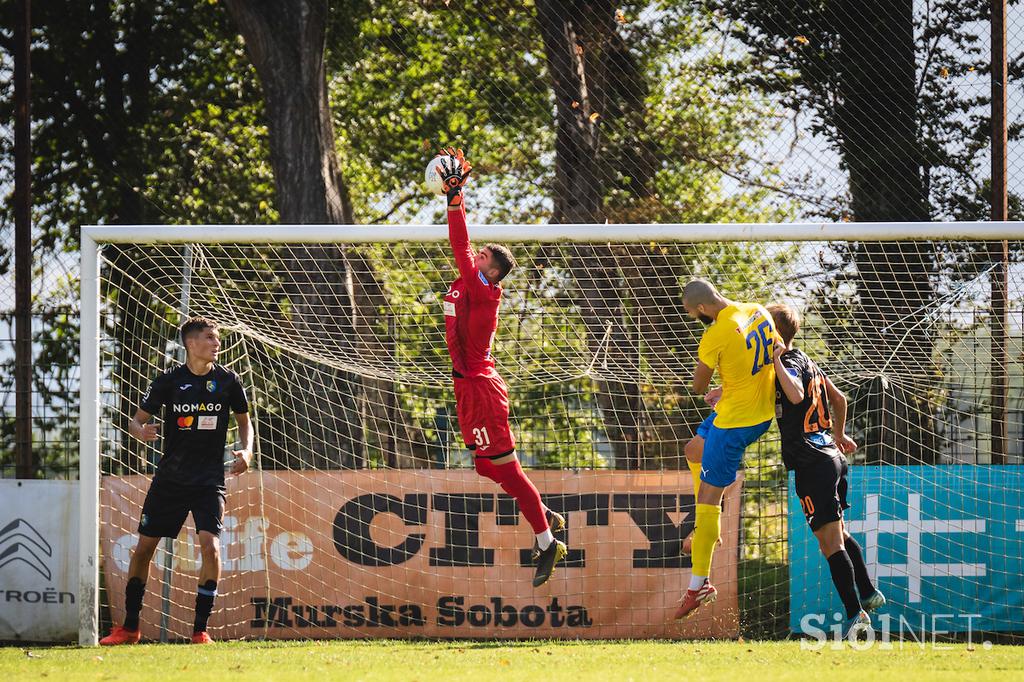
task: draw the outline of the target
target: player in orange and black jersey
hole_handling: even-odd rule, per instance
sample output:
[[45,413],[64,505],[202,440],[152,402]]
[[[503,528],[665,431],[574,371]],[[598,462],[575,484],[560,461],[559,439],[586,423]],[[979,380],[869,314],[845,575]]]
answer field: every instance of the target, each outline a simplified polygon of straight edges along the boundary
[[179,330],[186,350],[186,362],[156,377],[148,389],[136,414],[128,423],[128,430],[134,437],[145,442],[155,441],[159,434],[159,426],[148,421],[163,409],[163,453],[144,502],[138,530],[140,540],[131,553],[126,590],[126,613],[122,626],[115,626],[109,635],[100,640],[101,645],[135,644],[141,639],[139,620],[150,564],[161,538],[176,538],[188,515],[192,514],[202,558],[197,593],[192,643],[200,644],[212,642],[206,628],[216,594],[221,565],[219,543],[225,500],[225,469],[224,454],[230,414],[234,413],[242,448],[232,452],[231,474],[240,474],[248,470],[252,457],[252,432],[247,398],[237,373],[215,363],[220,347],[220,337],[216,324],[204,317],[192,317]]
[[844,453],[853,452],[858,445],[845,433],[847,410],[846,397],[806,354],[791,345],[799,327],[799,314],[789,306],[777,304],[767,307],[783,344],[776,344],[774,352],[776,375],[776,415],[781,436],[783,461],[787,469],[794,471],[796,492],[808,523],[829,565],[833,581],[846,609],[847,618],[842,635],[848,637],[850,632],[871,625],[867,613],[884,605],[886,599],[871,582],[859,543],[845,530],[842,511],[847,508],[847,479],[848,465]]

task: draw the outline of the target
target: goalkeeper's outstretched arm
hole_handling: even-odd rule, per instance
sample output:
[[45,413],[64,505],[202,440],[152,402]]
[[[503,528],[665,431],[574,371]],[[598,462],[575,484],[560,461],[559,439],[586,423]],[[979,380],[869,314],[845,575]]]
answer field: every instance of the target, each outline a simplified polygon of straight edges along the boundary
[[449,148],[441,150],[442,160],[437,172],[441,178],[446,196],[448,208],[447,214],[449,229],[449,237],[457,267],[461,276],[468,282],[474,282],[479,275],[469,238],[464,207],[463,189],[472,167],[466,160],[461,149],[457,150]]

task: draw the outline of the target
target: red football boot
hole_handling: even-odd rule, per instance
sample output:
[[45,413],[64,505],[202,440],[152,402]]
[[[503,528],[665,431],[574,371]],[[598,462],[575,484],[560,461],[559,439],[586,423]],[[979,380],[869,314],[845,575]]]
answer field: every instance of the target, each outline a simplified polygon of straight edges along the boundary
[[704,604],[713,602],[717,597],[717,590],[706,578],[700,588],[696,590],[687,590],[683,597],[681,602],[674,615],[674,619],[679,620],[690,617],[697,608]]
[[141,638],[140,630],[130,630],[120,626],[114,626],[110,634],[99,641],[99,645],[108,646],[131,644],[135,644],[139,642]]
[[195,632],[192,636],[191,643],[194,644],[210,644],[214,641],[205,630],[199,632]]

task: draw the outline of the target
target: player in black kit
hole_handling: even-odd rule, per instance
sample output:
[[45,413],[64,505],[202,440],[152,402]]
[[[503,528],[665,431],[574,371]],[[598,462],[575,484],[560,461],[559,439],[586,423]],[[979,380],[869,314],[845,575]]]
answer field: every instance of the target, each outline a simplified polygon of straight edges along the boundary
[[139,619],[150,563],[161,538],[177,536],[188,515],[192,513],[202,555],[192,643],[210,643],[207,626],[213,604],[220,572],[220,550],[219,543],[225,499],[224,454],[230,411],[234,413],[242,449],[233,451],[232,474],[240,474],[248,470],[252,457],[252,435],[246,395],[237,374],[215,363],[220,346],[220,336],[216,325],[206,318],[192,317],[180,328],[181,338],[187,354],[185,363],[158,376],[150,386],[128,427],[131,435],[149,443],[158,438],[158,426],[147,422],[163,407],[164,454],[159,462],[143,506],[139,527],[139,541],[132,553],[126,590],[126,614],[123,626],[117,626],[99,643],[106,645],[137,643],[140,638]]
[[[787,469],[794,471],[796,492],[808,523],[829,565],[834,584],[845,607],[847,619],[842,630],[843,637],[871,625],[867,613],[885,605],[885,598],[871,583],[859,543],[847,533],[843,520],[843,510],[850,507],[846,500],[848,463],[843,453],[852,453],[858,445],[845,433],[847,410],[846,398],[806,354],[791,345],[800,325],[799,315],[792,307],[777,304],[767,306],[783,343],[775,343],[774,360],[776,375],[776,415],[781,436],[783,461]],[[830,405],[835,408],[834,420]]]

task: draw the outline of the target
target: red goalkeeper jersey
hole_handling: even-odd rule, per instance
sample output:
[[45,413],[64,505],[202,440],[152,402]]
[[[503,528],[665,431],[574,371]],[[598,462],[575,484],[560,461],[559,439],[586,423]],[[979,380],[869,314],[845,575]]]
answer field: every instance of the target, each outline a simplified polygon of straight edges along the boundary
[[502,290],[500,285],[490,283],[476,267],[468,235],[464,207],[448,211],[449,236],[455,260],[460,276],[450,285],[443,302],[446,326],[446,341],[456,376],[473,377],[496,375],[491,349],[498,322],[498,312]]

